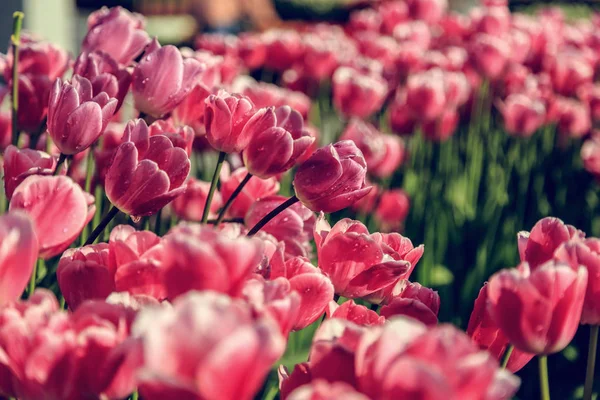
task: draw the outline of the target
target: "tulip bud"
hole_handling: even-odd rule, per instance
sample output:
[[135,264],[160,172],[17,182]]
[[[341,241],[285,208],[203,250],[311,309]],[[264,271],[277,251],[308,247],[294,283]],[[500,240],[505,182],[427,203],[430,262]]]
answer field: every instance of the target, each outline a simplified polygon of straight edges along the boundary
[[504,126],[508,133],[520,136],[528,137],[532,135],[544,124],[546,117],[546,110],[542,102],[533,99],[523,94],[511,94],[506,98],[504,102],[498,104],[498,108],[504,119]]
[[250,141],[243,154],[245,166],[251,174],[264,179],[283,173],[290,169],[315,140],[303,127],[304,123],[301,114],[287,106],[283,106],[276,109],[268,108],[261,117],[261,121],[253,124],[254,116],[246,125],[255,131],[249,133],[251,137]]
[[507,63],[510,53],[510,48],[507,42],[500,38],[483,33],[479,33],[474,36],[472,43],[472,56],[476,66],[482,74],[487,78],[493,80],[499,77],[503,72]]
[[134,69],[132,76],[132,91],[137,109],[154,117],[159,118],[170,112],[186,98],[196,84],[203,69],[202,64],[193,58],[184,59],[178,48],[169,45],[162,48],[156,39],[147,48],[141,60]]
[[357,304],[351,299],[349,299],[340,306],[335,301],[331,301],[328,308],[326,309],[327,317],[347,320],[361,326],[383,325],[386,319],[384,316],[380,316],[375,312],[363,305]]
[[[210,187],[210,182],[201,181],[191,177],[187,182],[185,193],[175,198],[172,203],[173,209],[179,218],[189,221],[200,222],[202,219],[203,212]],[[211,204],[209,218],[216,218],[218,211],[223,205],[221,194],[216,190]]]
[[437,315],[439,314],[440,300],[438,293],[429,288],[424,287],[417,283],[413,283],[409,282],[400,295],[392,298],[390,302],[381,308],[381,315],[388,319],[396,315],[404,315],[410,317],[430,326],[436,325],[438,321]]
[[44,152],[30,149],[18,149],[16,146],[9,145],[4,154],[4,179],[6,198],[10,200],[15,189],[26,177],[33,175],[52,175],[56,167],[56,159]]
[[148,128],[143,120],[129,121],[124,137],[124,142],[117,148],[112,162],[106,174],[105,183],[106,195],[111,202],[122,211],[136,217],[151,215],[155,213],[179,195],[185,191],[184,183],[190,171],[190,161],[185,151],[177,147],[164,135],[149,136]]
[[333,212],[347,207],[366,195],[372,187],[365,187],[366,162],[361,152],[352,141],[340,141],[317,150],[309,159],[299,166],[293,182],[296,195],[305,206],[314,211]]
[[388,86],[384,79],[378,76],[364,74],[352,68],[346,67],[340,67],[335,72],[332,79],[333,91],[333,101],[336,108],[342,113],[347,116],[356,116],[362,118],[366,118],[376,111],[380,109],[388,93]]
[[119,7],[108,8],[104,7],[103,8],[90,14],[88,18],[88,32],[84,38],[82,46],[83,50],[87,52],[98,51],[106,53],[123,66],[129,66],[133,61],[144,49],[150,41],[148,34],[144,31],[144,19],[141,14],[131,13],[123,8]]
[[88,79],[75,75],[71,81],[62,83],[59,79],[54,84],[49,102],[48,115],[48,131],[54,142],[61,152],[66,155],[72,155],[83,151],[93,144],[103,132],[115,112],[117,105],[117,100],[109,97],[107,93],[103,92],[94,97],[91,83]]
[[430,120],[435,119],[443,113],[446,105],[446,98],[443,73],[438,67],[434,69],[421,73],[410,76],[407,83],[406,94],[406,104],[413,116],[422,120]]

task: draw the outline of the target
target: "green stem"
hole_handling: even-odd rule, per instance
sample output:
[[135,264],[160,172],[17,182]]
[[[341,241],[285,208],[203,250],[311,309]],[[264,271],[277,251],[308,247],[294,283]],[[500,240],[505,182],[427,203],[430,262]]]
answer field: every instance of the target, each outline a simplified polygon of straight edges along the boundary
[[113,205],[108,212],[103,218],[99,225],[95,228],[88,238],[84,244],[85,246],[93,244],[97,238],[104,229],[110,222],[119,212],[118,208]]
[[588,354],[586,374],[583,400],[592,400],[594,378],[595,362],[596,358],[599,327],[598,325],[592,325],[590,328],[590,337],[588,349]]
[[209,214],[213,196],[217,186],[221,169],[226,156],[226,152],[220,152],[218,158],[216,167],[212,178],[211,185],[206,201],[203,213],[202,219],[202,223],[206,224],[208,219]]
[[[87,193],[91,193],[91,182],[94,169],[93,154],[93,150],[94,149],[90,148],[87,158],[85,186],[85,190]],[[89,224],[86,224],[82,232],[80,240],[80,245],[84,245],[82,244],[85,243],[87,237],[89,233]]]
[[281,204],[270,212],[264,217],[248,232],[247,236],[252,236],[255,234],[270,221],[281,212],[300,200],[294,195]]
[[12,79],[12,97],[11,101],[12,105],[12,139],[11,143],[15,146],[17,146],[19,141],[18,118],[18,97],[19,75],[18,65],[19,59],[20,36],[24,14],[25,13],[17,11],[13,15],[13,32],[11,39],[13,54]]
[[547,356],[545,355],[538,355],[539,367],[539,374],[540,382],[541,400],[550,400],[550,395],[548,375]]
[[155,234],[160,236],[161,227],[162,221],[162,211],[163,209],[161,208],[156,215],[156,218],[154,230]]
[[28,296],[31,297],[35,289],[36,285],[37,274],[37,270],[43,268],[44,260],[41,258],[39,258],[32,272],[30,279],[28,291]]
[[506,350],[504,354],[503,362],[502,363],[502,369],[506,369],[508,363],[512,353],[514,349],[514,347],[511,343]]
[[233,192],[221,210],[215,222],[215,226],[218,226],[222,222],[225,215],[235,199],[241,192],[245,186],[253,176],[251,173],[247,173],[247,174]]
[[53,174],[55,176],[59,174],[60,169],[62,165],[66,160],[67,159],[67,155],[61,153],[58,160],[55,170]]
[[139,394],[137,391],[133,393],[131,397],[132,400],[138,400],[139,396]]

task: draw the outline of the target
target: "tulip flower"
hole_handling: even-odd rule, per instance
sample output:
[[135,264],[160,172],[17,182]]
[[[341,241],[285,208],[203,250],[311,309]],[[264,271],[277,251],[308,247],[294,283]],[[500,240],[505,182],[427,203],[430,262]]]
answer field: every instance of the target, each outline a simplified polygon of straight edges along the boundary
[[38,239],[34,230],[34,225],[29,217],[24,213],[20,211],[14,211],[0,216],[0,305],[4,306],[8,303],[19,299],[29,280],[34,268],[38,254]]
[[262,35],[262,40],[266,47],[266,51],[265,66],[277,71],[283,71],[291,66],[304,55],[304,47],[299,33],[293,30],[283,30],[273,29]]
[[106,174],[105,188],[108,199],[120,210],[135,217],[150,215],[155,213],[179,195],[185,191],[184,183],[190,171],[190,162],[185,150],[174,146],[170,139],[163,135],[149,136],[148,128],[143,120],[129,121],[123,138],[124,142],[117,148],[112,162]]
[[334,104],[338,110],[346,116],[354,116],[362,118],[368,117],[381,107],[388,93],[388,87],[386,82],[381,78],[377,76],[364,74],[354,69],[346,67],[340,67],[335,72],[332,79],[333,89],[333,98]]
[[308,384],[300,386],[287,396],[286,400],[334,400],[338,399],[355,400],[368,400],[368,397],[358,392],[351,386],[342,382],[338,382],[330,383],[325,380],[316,380]]
[[239,40],[237,48],[239,57],[240,57],[246,67],[251,70],[261,67],[265,63],[267,49],[265,44],[258,33],[250,32],[245,32],[239,35]]
[[40,258],[47,259],[59,254],[69,247],[91,219],[95,213],[94,198],[82,190],[80,186],[67,177],[61,176],[43,176],[33,175],[25,179],[14,191],[10,204],[10,210],[20,209],[26,212],[33,221],[39,242]]
[[19,75],[18,88],[18,105],[19,111],[17,116],[19,128],[29,132],[33,132],[39,129],[40,126],[47,114],[48,108],[48,101],[53,82],[48,77],[41,75]]
[[195,134],[193,129],[188,126],[175,126],[172,119],[168,119],[166,120],[157,120],[149,126],[149,134],[151,137],[157,135],[163,135],[169,138],[175,147],[181,148],[185,150],[188,157],[192,155],[192,148]]
[[371,310],[363,305],[357,304],[351,298],[340,305],[332,300],[329,304],[327,310],[326,308],[327,317],[347,320],[361,326],[365,326],[382,325],[386,319],[384,316],[379,316],[376,312]]
[[528,137],[532,135],[545,123],[546,115],[546,110],[542,102],[531,98],[523,94],[511,94],[506,98],[504,102],[499,102],[497,106],[504,119],[504,126],[508,133],[520,136]]
[[392,298],[390,302],[382,307],[381,311],[381,315],[387,319],[395,315],[404,315],[415,319],[429,326],[436,325],[438,321],[437,317],[440,306],[440,299],[438,293],[429,288],[424,287],[417,283],[413,283],[409,282],[402,290],[400,294]]
[[[66,51],[29,33],[23,32],[20,37],[19,50],[19,60],[18,65],[19,75],[25,75],[31,77],[38,76],[47,78],[51,82],[63,76],[69,66],[69,56]],[[12,81],[12,74],[14,54],[11,44],[6,54],[6,65],[4,69],[4,77],[6,83]]]
[[573,227],[565,224],[562,220],[552,217],[546,217],[536,223],[530,232],[523,231],[518,233],[518,246],[520,258],[522,262],[527,262],[532,270],[537,268],[540,265],[552,259],[555,252],[561,244],[571,239],[583,238],[583,235]]
[[285,349],[285,340],[275,322],[268,316],[256,315],[246,302],[232,299],[224,295],[208,291],[198,293],[191,293],[175,301],[172,308],[149,308],[141,312],[134,324],[134,333],[141,338],[144,363],[140,371],[141,380],[139,390],[142,398],[152,400],[171,398],[242,400],[251,400],[261,386],[273,363],[282,356]]
[[402,226],[408,214],[410,207],[410,200],[406,192],[401,189],[395,189],[382,192],[381,194],[375,210],[375,217],[382,230],[387,232],[397,230]]
[[132,91],[136,107],[140,111],[155,117],[159,118],[170,112],[185,99],[195,86],[198,79],[204,67],[196,60],[192,58],[183,59],[180,51],[174,46],[169,45],[162,48],[156,39],[146,48],[144,55],[132,72]]
[[561,134],[571,137],[583,137],[588,133],[591,127],[591,123],[590,110],[588,105],[582,102],[573,99],[558,97],[550,108],[549,114],[554,115],[558,125],[558,129]]
[[55,82],[50,96],[48,110],[48,131],[54,142],[63,155],[72,155],[83,151],[93,144],[103,132],[116,110],[117,100],[109,97],[107,93],[103,92],[94,97],[92,84],[88,79],[78,76],[74,76],[71,81],[62,83],[59,79]]
[[[251,179],[244,185],[242,190],[233,201],[228,211],[228,215],[234,218],[244,218],[250,208],[257,200],[274,195],[279,191],[280,185],[276,177],[272,177],[267,179]],[[242,167],[237,169],[230,174],[229,167],[224,167],[221,174],[221,194],[223,202],[227,202],[235,190],[248,174],[247,168]]]
[[592,137],[584,142],[581,148],[581,157],[583,161],[584,168],[590,173],[593,174],[596,180],[600,179],[600,141],[598,135],[592,135]]
[[508,43],[500,38],[483,33],[478,33],[474,35],[471,44],[472,48],[471,50],[474,63],[483,76],[492,80],[497,79],[503,72],[507,64],[510,53],[510,48]]
[[442,115],[446,105],[446,98],[443,74],[439,68],[434,69],[418,74],[411,75],[407,83],[406,94],[406,103],[408,108],[413,115],[419,119],[432,120]]
[[[186,189],[184,193],[176,198],[172,203],[173,209],[179,218],[189,221],[199,222],[201,221],[204,208],[210,187],[210,183],[190,178],[186,184]],[[210,207],[209,218],[215,218],[219,209],[223,206],[223,202],[220,193],[216,192]]]
[[260,121],[253,124],[254,117],[246,124],[256,130],[250,133],[251,138],[243,153],[244,163],[249,173],[258,177],[264,179],[283,173],[290,169],[311,145],[316,140],[303,129],[303,120],[301,114],[287,106],[283,106],[276,109],[271,108],[265,109]]
[[383,137],[384,135],[376,129],[373,125],[358,118],[352,118],[341,135],[340,140],[352,140],[354,143],[362,153],[365,159],[369,173],[375,165],[381,164],[386,154],[386,149]]
[[532,270],[527,263],[522,263],[517,269],[503,270],[493,275],[489,282],[488,290],[490,311],[495,322],[511,343],[520,350],[540,355],[552,354],[565,348],[574,336],[581,318],[588,277],[587,269],[581,265],[575,270],[567,264],[551,260]]
[[144,49],[150,41],[150,39],[144,28],[145,23],[142,15],[130,12],[121,7],[107,8],[105,7],[92,13],[88,18],[88,32],[84,38],[82,46],[83,50],[87,52],[98,51],[106,53],[120,64],[128,67],[133,61]]
[[335,224],[332,229],[321,214],[317,221],[314,234],[318,256],[318,266],[331,280],[335,288],[336,293],[344,297],[355,298],[365,297],[377,305],[391,295],[396,285],[401,283],[408,278],[423,253],[423,246],[414,248],[410,240],[398,234],[376,234],[370,235],[367,229],[362,223],[348,219],[344,219]]
[[206,136],[210,144],[217,150],[228,153],[234,153],[242,151],[248,146],[252,134],[258,130],[265,129],[269,127],[265,120],[262,118],[267,111],[266,109],[255,112],[253,103],[246,97],[238,95],[231,95],[221,89],[217,95],[210,95],[205,102],[205,116]]
[[294,189],[297,197],[305,206],[314,211],[333,212],[347,207],[366,195],[372,187],[365,187],[366,162],[361,152],[352,141],[340,141],[317,150],[310,158],[298,167],[294,179]]
[[410,16],[416,19],[422,20],[430,24],[438,22],[446,12],[448,5],[448,0],[410,0],[407,2]]
[[26,149],[20,149],[11,145],[6,148],[4,155],[4,179],[6,198],[10,200],[15,189],[26,177],[33,175],[52,175],[56,167],[56,159],[41,151]]

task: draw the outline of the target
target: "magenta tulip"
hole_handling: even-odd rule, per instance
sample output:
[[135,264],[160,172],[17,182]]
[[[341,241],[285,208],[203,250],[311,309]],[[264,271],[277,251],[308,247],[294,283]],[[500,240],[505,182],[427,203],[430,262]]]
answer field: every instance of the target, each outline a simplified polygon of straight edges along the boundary
[[6,198],[10,200],[15,189],[26,177],[33,175],[52,175],[56,167],[56,159],[48,154],[41,151],[29,149],[19,149],[15,146],[9,145],[4,152],[4,179]]

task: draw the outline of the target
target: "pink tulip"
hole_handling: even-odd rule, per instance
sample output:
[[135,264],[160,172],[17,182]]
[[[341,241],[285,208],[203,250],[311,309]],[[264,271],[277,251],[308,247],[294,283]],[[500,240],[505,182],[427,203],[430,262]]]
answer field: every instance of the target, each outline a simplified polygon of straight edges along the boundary
[[[20,38],[19,51],[19,75],[25,75],[31,77],[39,76],[47,78],[51,82],[63,76],[69,66],[69,56],[66,51],[29,33],[22,33]],[[13,60],[13,50],[11,45],[6,54],[6,65],[4,69],[4,77],[6,83],[11,82],[12,78]]]
[[433,141],[440,142],[446,140],[452,136],[457,129],[460,117],[457,111],[453,109],[446,109],[438,119],[425,121],[422,126],[423,133],[426,138]]
[[358,148],[362,153],[366,162],[368,171],[371,172],[373,167],[382,163],[387,151],[382,133],[377,130],[373,125],[358,118],[352,118],[341,135],[340,140],[351,140]]
[[29,280],[36,262],[38,255],[38,239],[34,230],[34,225],[30,219],[25,213],[18,211],[14,211],[0,216],[0,243],[2,243],[0,250],[0,304],[3,306],[8,303],[19,299]]
[[401,43],[415,43],[421,50],[425,50],[430,47],[432,40],[432,34],[428,25],[424,22],[419,20],[407,21],[400,24],[396,25],[393,31],[393,37]]
[[496,6],[486,6],[488,7],[475,8],[471,14],[472,22],[476,32],[483,33],[498,37],[502,37],[510,32],[511,15],[508,7]]
[[574,227],[565,224],[562,220],[552,217],[546,217],[536,223],[530,232],[522,231],[518,233],[518,246],[520,258],[522,262],[527,262],[532,270],[536,269],[537,267],[553,258],[555,252],[561,244],[572,239],[581,239],[580,234]]
[[410,20],[409,10],[406,2],[402,1],[393,1],[391,2],[385,2],[380,4],[378,8],[379,17],[381,18],[382,22],[381,30],[385,33],[389,34],[393,33],[395,28],[401,23]]
[[232,95],[221,89],[217,95],[210,95],[205,102],[205,116],[206,136],[210,144],[217,150],[232,153],[240,152],[248,146],[253,134],[256,130],[269,127],[263,121],[262,116],[266,113],[266,109],[255,111],[253,103],[247,97],[238,95]]
[[595,84],[593,85],[584,85],[578,89],[577,96],[588,105],[590,109],[591,117],[594,121],[600,120],[600,85]]
[[96,245],[91,245],[80,248],[66,250],[60,259],[56,273],[59,286],[67,304],[71,310],[75,310],[86,300],[98,299],[103,300],[107,298],[115,289],[114,279],[108,266],[109,254],[109,246],[105,243],[101,243]]
[[376,312],[371,310],[363,305],[356,304],[352,298],[339,305],[333,299],[326,310],[328,318],[333,318],[347,320],[361,326],[367,326],[382,325],[385,321],[385,316],[379,316]]
[[409,8],[410,16],[416,19],[422,20],[430,24],[438,22],[445,13],[448,7],[448,0],[409,0],[407,3]]
[[106,53],[96,51],[90,53],[82,52],[76,61],[73,67],[74,74],[90,80],[93,90],[93,95],[96,96],[103,92],[107,93],[110,98],[115,98],[118,102],[116,110],[119,110],[129,89],[131,82],[131,73],[128,69],[119,67],[121,66]]
[[4,179],[6,198],[10,200],[15,189],[26,177],[33,175],[52,175],[56,167],[56,159],[41,151],[26,149],[19,149],[15,146],[9,145],[4,152]]
[[516,269],[502,270],[491,277],[488,289],[490,312],[495,322],[511,343],[520,350],[536,354],[552,354],[565,348],[573,338],[580,322],[589,272],[582,265],[575,270],[565,263],[550,261],[531,270],[527,263],[523,263]]
[[400,294],[392,298],[390,302],[381,308],[381,315],[387,319],[397,315],[404,315],[418,320],[426,325],[431,326],[436,325],[438,321],[437,314],[438,316],[440,305],[440,298],[437,292],[429,288],[424,287],[417,283],[413,283],[409,282],[402,290]]
[[231,299],[226,296],[209,291],[200,293],[191,293],[177,300],[171,308],[148,308],[139,315],[134,326],[134,333],[141,337],[144,359],[144,364],[140,373],[141,381],[139,389],[142,398],[150,400],[159,399],[200,399],[251,400],[262,384],[272,365],[285,351],[285,340],[275,322],[267,316],[257,316],[244,301]]
[[173,144],[174,147],[178,147],[184,149],[189,158],[192,153],[192,149],[195,133],[191,127],[187,126],[175,126],[174,122],[171,118],[166,120],[158,120],[152,123],[149,127],[149,133],[150,137],[158,135],[163,135],[169,138]]
[[140,111],[155,117],[159,118],[175,109],[193,89],[203,69],[202,65],[196,60],[192,58],[183,59],[181,52],[174,46],[169,45],[162,48],[156,39],[146,48],[144,55],[133,71],[132,78],[132,91],[136,107]]
[[167,136],[159,135],[149,137],[148,127],[143,120],[136,120],[128,123],[123,139],[123,143],[118,147],[106,175],[105,184],[106,194],[111,203],[124,212],[137,217],[151,215],[155,213],[179,195],[185,191],[184,183],[190,171],[190,162],[186,152],[182,149],[174,146]]
[[584,142],[581,148],[581,157],[583,161],[584,168],[595,176],[596,179],[600,179],[600,141],[597,135],[592,135],[592,137]]
[[510,55],[510,48],[507,42],[499,38],[483,33],[478,33],[473,38],[471,45],[471,56],[475,65],[483,76],[491,80],[497,79],[503,73]]
[[337,44],[334,38],[323,38],[316,34],[306,34],[303,39],[305,52],[303,62],[305,67],[304,72],[310,77],[319,80],[331,77],[334,71],[339,66],[338,54],[336,54]]
[[82,47],[85,52],[99,51],[106,53],[122,65],[129,66],[133,61],[144,49],[150,41],[148,34],[144,30],[144,19],[141,14],[131,13],[120,6],[112,8],[103,8],[90,14],[88,18],[88,32],[83,41]]
[[262,114],[260,109],[257,114],[261,114],[260,121],[255,121],[254,117],[249,120],[245,129],[249,129],[250,140],[243,153],[244,163],[250,173],[262,179],[268,178],[285,172],[290,169],[311,145],[315,141],[304,128],[302,115],[288,106],[283,106],[276,109],[272,107],[266,109]]
[[553,89],[558,93],[565,96],[571,96],[576,94],[578,89],[593,82],[594,74],[594,67],[582,54],[572,51],[570,52],[560,52],[553,56],[549,56],[546,62],[546,69],[549,73],[552,83]]
[[306,161],[299,166],[294,177],[294,189],[297,197],[305,206],[314,211],[333,212],[347,207],[366,195],[372,187],[365,187],[366,162],[361,152],[353,142],[347,140],[335,143],[319,149]]
[[192,127],[197,135],[205,134],[204,122],[205,106],[205,101],[211,93],[209,89],[201,84],[199,84],[194,87],[190,93],[172,112],[173,120],[179,125],[188,125]]
[[[488,284],[485,283],[475,301],[466,332],[471,338],[482,350],[486,350],[496,358],[499,362],[502,361],[509,344],[508,340],[496,324],[493,319],[488,306]],[[514,348],[508,361],[506,368],[513,373],[518,371],[526,365],[535,355],[535,354],[525,352],[518,349]]]
[[395,189],[393,190],[383,191],[380,196],[379,201],[375,210],[375,216],[381,229],[384,231],[392,231],[400,229],[409,213],[410,205],[410,199],[405,191],[401,189]]
[[317,221],[314,234],[318,256],[318,266],[331,280],[335,288],[336,293],[344,297],[355,298],[364,297],[377,304],[393,293],[395,286],[407,279],[423,253],[423,246],[413,248],[411,241],[398,234],[374,234],[370,235],[367,229],[361,222],[344,219],[335,224],[332,229],[321,214]]
[[58,79],[54,85],[50,96],[48,110],[48,131],[54,142],[63,155],[71,155],[81,152],[93,144],[100,136],[113,116],[117,106],[117,100],[109,97],[107,93],[103,92],[94,96],[92,84],[88,79],[75,75],[70,82],[62,82]]
[[589,106],[582,102],[569,98],[557,97],[553,104],[550,107],[549,114],[557,119],[559,133],[572,137],[583,137],[588,133],[591,128],[591,119]]
[[333,102],[338,111],[347,116],[354,116],[362,118],[366,118],[376,111],[380,109],[388,93],[388,87],[386,82],[382,78],[377,76],[364,74],[354,69],[347,67],[340,67],[335,72],[332,79],[333,91]]
[[75,183],[69,178],[62,176],[40,176],[34,175],[27,178],[20,184],[14,192],[10,204],[10,210],[22,209],[30,216],[34,224],[39,243],[40,258],[48,259],[63,252],[78,236],[95,213],[94,198],[82,190],[80,186]]
[[254,104],[256,108],[263,108],[273,106],[277,107],[286,105],[299,112],[306,121],[311,107],[311,101],[309,97],[303,93],[286,89],[275,85],[262,82],[257,82],[249,78],[244,77],[237,80],[233,86],[238,91],[249,98]]
[[277,71],[283,71],[291,66],[303,56],[304,52],[304,47],[299,33],[293,30],[281,30],[273,29],[262,35],[263,42],[266,46],[266,51],[265,66]]
[[443,113],[446,105],[446,99],[443,74],[440,69],[434,68],[434,69],[421,73],[410,76],[407,83],[406,94],[406,104],[412,115],[419,119],[430,120],[435,119]]
[[390,126],[394,133],[401,136],[408,136],[414,134],[418,122],[416,116],[415,118],[407,106],[405,93],[399,92],[399,94],[389,107],[389,120]]
[[239,35],[238,50],[238,55],[244,63],[247,68],[251,70],[259,68],[265,63],[267,52],[266,46],[259,34],[251,32],[246,32]]
[[546,116],[546,110],[542,102],[531,98],[523,94],[510,94],[503,102],[498,102],[498,108],[504,119],[504,126],[508,133],[519,136],[529,137],[535,133],[545,122]]
[[191,290],[212,290],[237,296],[241,291],[245,282],[259,265],[263,252],[263,246],[261,240],[242,237],[233,239],[219,232],[211,227],[196,225],[186,225],[177,231],[169,234],[165,244],[165,258],[163,262],[165,284],[170,300],[180,296]]
[[[185,193],[177,197],[172,203],[173,209],[179,218],[189,221],[199,222],[201,221],[204,208],[210,187],[210,183],[191,178],[187,181]],[[223,205],[222,197],[217,190],[214,195],[210,208],[209,218],[216,218],[218,211]]]
[[[272,177],[264,180],[260,179],[250,179],[235,199],[228,211],[228,215],[234,218],[244,218],[251,206],[259,199],[268,197],[277,193],[280,187],[279,183],[275,177]],[[221,194],[224,202],[226,202],[240,183],[248,173],[247,169],[243,167],[237,169],[230,174],[224,166],[221,175]]]
[[308,384],[299,387],[287,396],[287,400],[335,400],[339,399],[354,400],[368,400],[368,397],[358,392],[351,386],[342,382],[338,382],[330,383],[325,380],[316,380]]
[[[381,27],[382,21],[382,15],[374,9],[370,8],[364,8],[366,9],[357,10],[351,13],[350,14],[349,20],[347,23],[347,29],[350,33],[355,32],[368,31],[379,32]],[[387,4],[386,2],[381,4]]]

